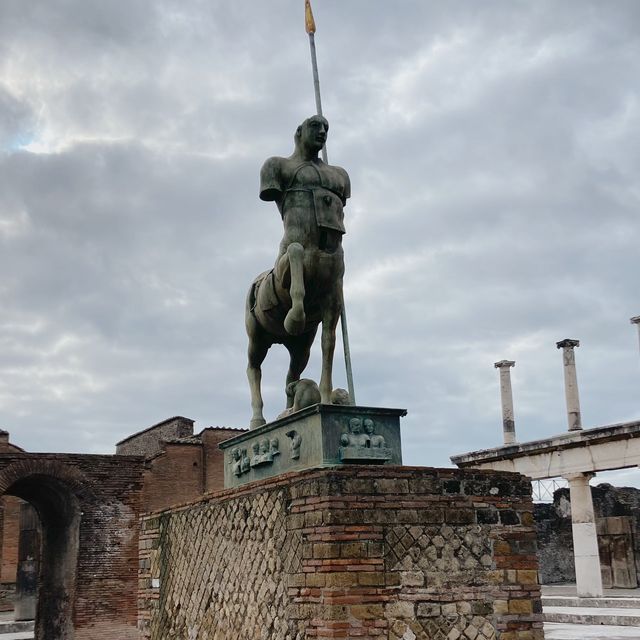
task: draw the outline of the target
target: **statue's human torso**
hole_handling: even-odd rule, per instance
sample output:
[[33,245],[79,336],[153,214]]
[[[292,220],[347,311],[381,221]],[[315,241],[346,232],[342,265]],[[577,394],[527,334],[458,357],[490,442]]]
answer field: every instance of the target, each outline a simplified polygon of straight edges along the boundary
[[320,160],[302,161],[298,158],[276,158],[266,160],[261,173],[261,192],[270,188],[277,192],[276,202],[286,226],[289,217],[292,224],[314,221],[317,227],[332,230],[341,234],[345,233],[343,207],[350,194],[350,186],[348,174],[340,167],[328,165]]

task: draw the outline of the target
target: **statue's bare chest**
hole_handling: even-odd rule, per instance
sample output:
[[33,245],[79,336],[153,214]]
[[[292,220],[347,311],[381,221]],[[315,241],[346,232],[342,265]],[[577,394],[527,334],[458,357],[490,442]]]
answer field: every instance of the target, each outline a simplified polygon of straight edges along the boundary
[[284,181],[287,189],[311,189],[320,188],[327,189],[343,197],[345,194],[345,180],[343,174],[335,168],[322,163],[305,162],[301,164],[295,163],[288,164],[284,169],[283,174]]

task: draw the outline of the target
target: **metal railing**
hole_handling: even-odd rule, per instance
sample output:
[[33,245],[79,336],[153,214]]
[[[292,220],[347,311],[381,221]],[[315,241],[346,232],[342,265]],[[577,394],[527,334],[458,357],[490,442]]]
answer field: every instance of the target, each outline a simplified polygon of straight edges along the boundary
[[553,501],[553,495],[556,490],[562,488],[568,488],[568,482],[563,479],[555,479],[532,480],[532,492],[533,502],[549,503]]

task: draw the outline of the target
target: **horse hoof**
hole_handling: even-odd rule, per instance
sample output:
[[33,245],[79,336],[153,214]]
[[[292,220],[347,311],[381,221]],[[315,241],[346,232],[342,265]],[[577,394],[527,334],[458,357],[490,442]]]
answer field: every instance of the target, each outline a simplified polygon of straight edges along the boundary
[[249,424],[250,429],[254,429],[263,425],[266,424],[266,420],[263,418],[254,418],[250,420],[250,426]]
[[288,334],[296,336],[303,333],[306,325],[306,320],[304,312],[300,314],[294,313],[292,308],[287,314],[284,320],[284,327]]

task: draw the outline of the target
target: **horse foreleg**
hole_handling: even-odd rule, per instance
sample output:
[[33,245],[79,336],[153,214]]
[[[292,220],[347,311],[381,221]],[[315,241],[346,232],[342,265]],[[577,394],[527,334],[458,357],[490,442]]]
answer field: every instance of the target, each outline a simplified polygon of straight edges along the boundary
[[332,384],[332,369],[336,338],[336,329],[339,313],[338,309],[332,308],[325,312],[322,324],[321,346],[322,356],[322,367],[320,383],[319,387],[321,396],[321,402],[325,404],[331,404]]
[[264,345],[256,344],[250,339],[248,354],[248,358],[247,375],[251,394],[252,416],[250,423],[251,429],[264,425],[266,422],[263,415],[263,401],[261,391],[261,366],[266,356],[269,347]]
[[[299,380],[308,363],[310,357],[311,347],[315,337],[316,328],[301,336],[288,339],[285,344],[290,356],[290,362],[286,380],[286,388],[288,389],[290,383]],[[293,395],[287,394],[287,408],[293,407]]]
[[296,336],[302,334],[305,328],[306,320],[304,308],[305,287],[304,282],[304,248],[300,243],[294,242],[287,247],[287,256],[289,264],[290,276],[290,287],[289,292],[291,299],[292,305],[284,320],[284,327],[288,334]]

